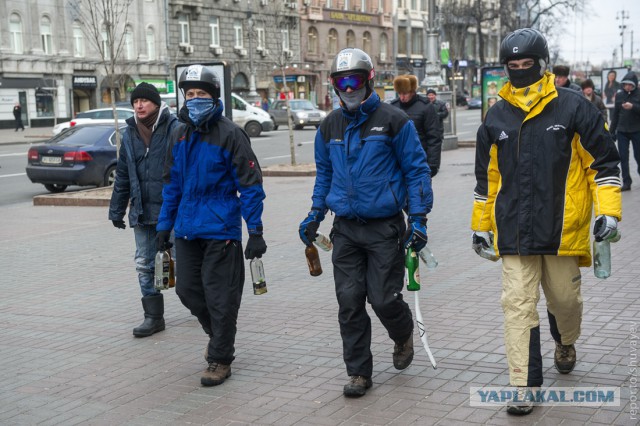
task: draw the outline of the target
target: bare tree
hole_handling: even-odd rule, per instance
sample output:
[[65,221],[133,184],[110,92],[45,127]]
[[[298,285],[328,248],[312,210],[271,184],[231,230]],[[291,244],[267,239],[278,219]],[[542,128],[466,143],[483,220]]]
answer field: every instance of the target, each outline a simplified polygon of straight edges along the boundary
[[80,23],[83,32],[100,56],[100,65],[104,71],[105,77],[109,85],[111,105],[113,110],[117,148],[119,152],[121,139],[118,129],[118,119],[116,109],[116,93],[121,97],[126,93],[125,80],[125,71],[128,65],[122,60],[127,34],[127,26],[129,15],[129,9],[132,4],[133,0],[69,0],[69,6],[73,19]]
[[[293,12],[286,6],[291,3],[296,3],[296,0],[275,0],[258,15],[254,17],[255,22],[259,24],[268,31],[271,31],[267,36],[265,41],[267,52],[262,59],[279,70],[283,83],[283,90],[285,97],[289,135],[291,163],[292,167],[296,165],[295,146],[293,128],[293,124],[289,100],[291,90],[287,84],[286,71],[293,63],[293,50],[291,46],[291,31],[297,30],[297,10]],[[255,36],[255,28],[250,28],[251,37]]]

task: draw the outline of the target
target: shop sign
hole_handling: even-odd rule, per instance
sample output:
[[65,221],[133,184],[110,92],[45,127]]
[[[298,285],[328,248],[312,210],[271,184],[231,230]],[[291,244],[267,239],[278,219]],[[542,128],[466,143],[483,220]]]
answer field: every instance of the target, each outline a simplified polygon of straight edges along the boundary
[[72,84],[73,88],[97,88],[97,77],[93,76],[79,76],[75,75],[77,76],[73,76]]

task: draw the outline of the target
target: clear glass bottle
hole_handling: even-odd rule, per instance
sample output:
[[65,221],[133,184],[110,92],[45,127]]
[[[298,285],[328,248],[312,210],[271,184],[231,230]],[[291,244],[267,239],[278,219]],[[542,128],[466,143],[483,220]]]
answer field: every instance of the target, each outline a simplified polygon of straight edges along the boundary
[[250,261],[250,268],[253,285],[253,289],[254,295],[260,295],[266,293],[267,291],[266,279],[262,260],[258,258],[255,258]]
[[318,247],[325,251],[331,251],[333,246],[331,241],[328,236],[327,236],[320,232],[317,232],[315,241],[314,242]]
[[424,262],[428,270],[432,270],[436,268],[438,266],[438,262],[437,260],[427,245],[418,253],[419,258]]
[[314,245],[309,245],[311,246],[306,246],[305,250],[305,254],[307,261],[309,269],[310,275],[314,276],[318,276],[322,274],[322,270],[319,257],[318,250]]
[[164,290],[170,288],[171,264],[171,258],[168,250],[164,251],[158,251],[155,258],[154,283],[155,289],[159,291]]
[[407,291],[416,291],[420,290],[419,260],[413,248],[409,247],[406,252],[405,261],[405,266],[407,270]]
[[604,279],[608,278],[611,274],[611,249],[610,245],[612,242],[616,242],[620,240],[621,236],[620,232],[614,231],[613,235],[609,238],[600,242],[593,240],[594,274],[597,278]]

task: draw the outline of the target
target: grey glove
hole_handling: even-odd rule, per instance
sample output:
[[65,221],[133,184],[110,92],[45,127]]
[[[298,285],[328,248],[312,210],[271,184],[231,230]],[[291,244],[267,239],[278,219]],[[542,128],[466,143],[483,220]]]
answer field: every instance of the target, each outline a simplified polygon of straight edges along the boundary
[[474,231],[472,238],[472,247],[475,252],[480,255],[483,248],[488,248],[493,247],[493,241],[492,234],[489,232],[478,231]]
[[604,215],[600,215],[596,217],[593,231],[594,239],[598,242],[609,239],[615,236],[617,229],[617,220],[615,217]]

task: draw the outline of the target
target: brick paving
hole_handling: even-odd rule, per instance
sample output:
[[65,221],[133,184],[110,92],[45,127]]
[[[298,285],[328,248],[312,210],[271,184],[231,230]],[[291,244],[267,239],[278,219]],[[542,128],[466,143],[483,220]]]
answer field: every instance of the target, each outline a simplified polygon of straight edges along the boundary
[[[553,343],[548,331],[543,296],[540,305],[545,386],[621,386],[621,407],[540,407],[524,419],[508,416],[503,408],[469,406],[470,386],[498,386],[508,384],[502,332],[500,264],[480,259],[471,249],[469,224],[473,196],[473,148],[443,151],[443,167],[434,182],[435,207],[428,221],[430,245],[440,264],[432,273],[422,269],[421,306],[438,369],[433,370],[415,335],[417,353],[411,366],[400,373],[392,367],[393,344],[373,314],[374,385],[364,398],[344,399],[341,388],[346,382],[329,253],[320,252],[324,275],[310,277],[296,229],[309,207],[313,177],[266,177],[265,237],[269,247],[264,259],[269,293],[254,297],[248,278],[239,317],[234,373],[221,387],[201,388],[200,381],[206,336],[172,290],[165,292],[167,330],[148,338],[134,339],[130,331],[143,320],[133,259],[134,243],[132,230],[118,231],[107,220],[106,207],[35,206],[25,202],[0,209],[0,263],[4,278],[0,286],[0,424],[93,425],[231,424],[318,425],[581,424],[632,425],[629,384],[638,384],[628,365],[637,361],[637,338],[630,331],[639,322],[640,262],[637,249],[640,238],[640,186],[624,194],[622,240],[613,246],[613,277],[598,281],[588,267],[583,269],[584,318],[582,335],[577,344],[578,363],[573,374],[560,376],[553,367]],[[328,233],[331,217],[320,228]]]

